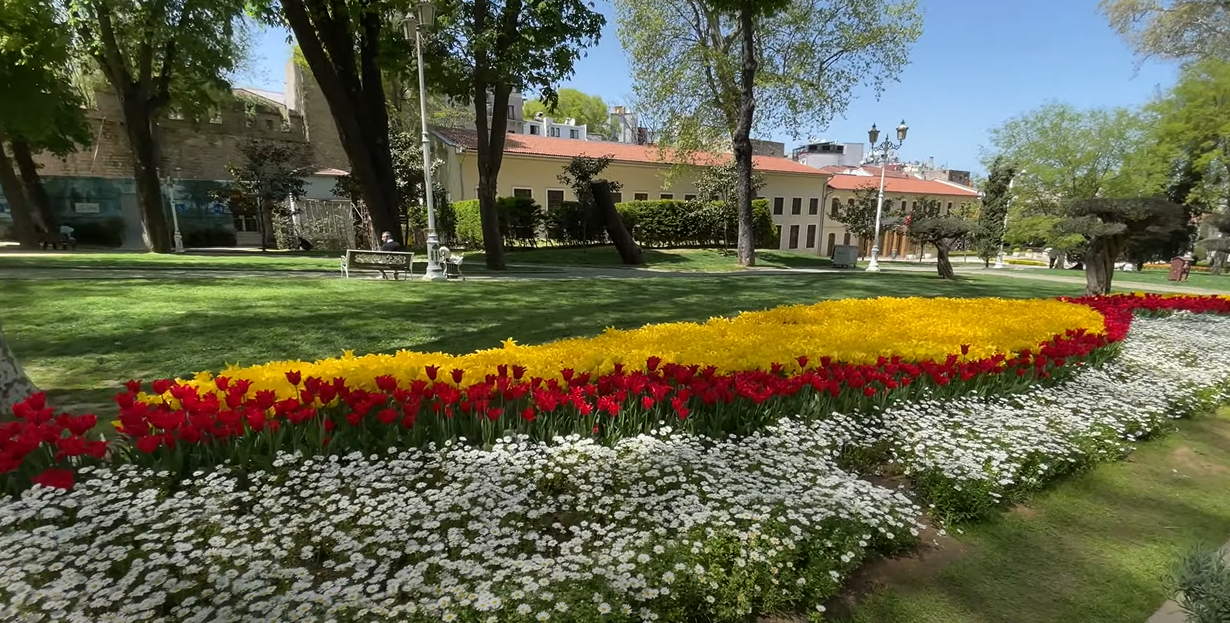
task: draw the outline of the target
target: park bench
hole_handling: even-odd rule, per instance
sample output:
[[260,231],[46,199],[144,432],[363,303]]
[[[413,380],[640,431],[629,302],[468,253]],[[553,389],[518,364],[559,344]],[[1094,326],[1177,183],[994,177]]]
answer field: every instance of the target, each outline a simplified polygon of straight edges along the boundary
[[388,278],[387,271],[393,272],[393,277],[396,281],[402,271],[411,276],[413,272],[413,253],[404,252],[359,250],[350,249],[346,251],[346,255],[341,258],[341,270],[343,278],[349,278],[351,270],[372,270],[380,272],[384,279]]

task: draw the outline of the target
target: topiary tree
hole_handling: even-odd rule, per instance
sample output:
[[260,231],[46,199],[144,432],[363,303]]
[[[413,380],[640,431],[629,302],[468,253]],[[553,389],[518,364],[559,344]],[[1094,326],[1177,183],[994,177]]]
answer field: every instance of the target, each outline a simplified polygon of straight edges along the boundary
[[1094,198],[1071,202],[1065,207],[1066,219],[1056,227],[1059,232],[1079,235],[1087,241],[1088,247],[1084,255],[1087,284],[1086,295],[1093,296],[1110,294],[1114,263],[1124,255],[1130,243],[1140,245],[1170,238],[1186,226],[1184,208],[1164,198]]
[[933,245],[937,251],[937,273],[941,279],[956,279],[949,255],[953,246],[968,235],[974,228],[974,223],[963,214],[952,214],[945,212],[939,199],[919,196],[906,220],[907,226],[906,234],[908,238],[922,245]]

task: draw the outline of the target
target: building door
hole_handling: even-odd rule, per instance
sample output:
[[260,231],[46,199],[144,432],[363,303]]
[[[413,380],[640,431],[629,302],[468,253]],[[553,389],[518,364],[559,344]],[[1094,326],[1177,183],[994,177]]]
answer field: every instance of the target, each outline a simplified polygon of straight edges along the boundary
[[145,250],[151,247],[144,225],[139,203],[136,194],[123,194],[120,198],[120,211],[123,222],[123,248]]
[[831,257],[834,252],[834,248],[836,245],[836,233],[829,233],[827,240],[827,246],[826,244],[825,254]]

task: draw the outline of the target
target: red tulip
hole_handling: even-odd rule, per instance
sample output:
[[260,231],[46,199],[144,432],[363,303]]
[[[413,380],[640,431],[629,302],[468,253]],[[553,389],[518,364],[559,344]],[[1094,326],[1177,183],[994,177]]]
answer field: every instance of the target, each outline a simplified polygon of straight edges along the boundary
[[302,378],[301,372],[297,371],[289,371],[285,373],[286,380],[293,386],[297,387],[300,385]]
[[31,478],[33,483],[40,486],[67,490],[72,488],[74,484],[74,475],[73,471],[66,469],[49,469]]

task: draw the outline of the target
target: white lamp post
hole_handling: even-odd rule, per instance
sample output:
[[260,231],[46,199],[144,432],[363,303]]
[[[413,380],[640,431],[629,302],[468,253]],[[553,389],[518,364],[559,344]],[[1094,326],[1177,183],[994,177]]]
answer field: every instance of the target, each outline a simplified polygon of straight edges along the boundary
[[168,178],[168,185],[169,201],[172,213],[174,230],[173,235],[175,253],[182,253],[185,251],[181,232],[178,220],[178,213],[175,203],[175,184],[181,169],[179,166],[174,169],[175,177]]
[[[874,238],[870,262],[865,270],[869,272],[876,272],[880,271],[878,259],[880,249],[881,225],[884,199],[885,177],[885,171],[890,151],[899,149],[906,138],[909,129],[903,120],[896,130],[898,140],[894,143],[890,138],[886,138],[878,147],[884,152],[884,158],[881,164],[881,172],[876,211]],[[880,132],[874,123],[868,134],[869,140],[873,153],[877,147],[876,143],[879,137]]]
[[416,47],[422,133],[421,135],[425,198],[427,210],[427,246],[428,260],[424,281],[437,281],[446,279],[439,262],[439,242],[436,230],[432,175],[431,170],[431,155],[426,102],[426,92],[424,66],[422,48],[422,30],[434,24],[435,8],[430,1],[424,0],[417,5],[418,14],[407,13],[403,22],[404,34],[409,41],[413,21],[415,46]]

